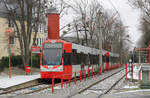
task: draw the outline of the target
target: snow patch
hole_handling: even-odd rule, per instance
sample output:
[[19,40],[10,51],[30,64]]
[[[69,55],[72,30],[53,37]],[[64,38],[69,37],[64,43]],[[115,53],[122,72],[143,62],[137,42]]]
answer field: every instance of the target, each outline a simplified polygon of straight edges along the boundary
[[138,88],[138,86],[131,86],[127,85],[122,88]]
[[89,90],[85,90],[87,91],[84,92],[82,93],[86,95],[90,93],[102,94],[102,91]]

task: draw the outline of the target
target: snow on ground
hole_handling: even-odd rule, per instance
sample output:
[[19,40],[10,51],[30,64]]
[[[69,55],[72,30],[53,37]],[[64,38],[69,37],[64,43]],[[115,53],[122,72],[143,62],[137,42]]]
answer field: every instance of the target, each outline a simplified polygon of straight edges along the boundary
[[28,75],[24,76],[26,75],[19,76],[15,76],[11,78],[7,77],[3,78],[5,77],[1,77],[0,82],[0,89],[4,89],[9,87],[17,85],[30,81],[40,78],[40,74],[36,75]]

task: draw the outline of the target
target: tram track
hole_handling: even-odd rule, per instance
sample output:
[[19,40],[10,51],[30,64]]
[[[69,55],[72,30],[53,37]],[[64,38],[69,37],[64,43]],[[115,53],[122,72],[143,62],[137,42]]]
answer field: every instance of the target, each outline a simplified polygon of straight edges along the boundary
[[109,78],[122,71],[123,70],[125,69],[122,69],[120,70],[115,73],[114,73],[111,75],[100,80],[94,83],[88,87],[80,91],[79,93],[81,93],[93,86]]
[[100,98],[104,95],[107,94],[112,91],[115,86],[125,77],[125,74],[115,82],[110,88],[106,89],[107,90],[103,93],[97,96],[99,97],[96,98]]
[[[78,93],[82,93],[83,92],[94,85],[96,85],[98,83],[103,81],[116,74],[120,72],[126,68],[122,68],[122,69],[112,74],[107,77],[104,78],[99,81],[98,81],[95,83],[86,88],[83,89],[78,92]],[[48,87],[43,88],[30,92],[24,94],[30,94],[38,92],[48,88],[51,88],[52,86],[53,85],[49,85]],[[68,96],[68,98],[72,97],[73,96],[75,95],[70,95],[72,96]],[[80,78],[75,78],[79,81],[80,81]],[[71,82],[74,82],[74,79],[71,79]],[[58,85],[62,85],[59,83],[57,83],[56,86]],[[66,84],[67,84],[68,81],[67,81],[65,82],[63,83]]]
[[[122,68],[122,69],[106,77],[95,82],[80,90],[75,93],[72,94],[67,97],[68,98],[70,98],[78,94],[80,94],[84,92],[89,89],[95,85],[97,85],[99,83],[104,81],[105,80],[106,80],[120,72],[124,70],[126,68]],[[111,89],[110,88],[110,90],[111,90]]]

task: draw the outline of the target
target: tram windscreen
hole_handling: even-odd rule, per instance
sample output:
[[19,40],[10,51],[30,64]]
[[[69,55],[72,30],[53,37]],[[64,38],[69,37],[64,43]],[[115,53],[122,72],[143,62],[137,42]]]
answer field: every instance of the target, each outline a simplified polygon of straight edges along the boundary
[[42,60],[43,64],[44,65],[61,65],[62,57],[62,44],[60,43],[45,43],[43,46],[43,62]]

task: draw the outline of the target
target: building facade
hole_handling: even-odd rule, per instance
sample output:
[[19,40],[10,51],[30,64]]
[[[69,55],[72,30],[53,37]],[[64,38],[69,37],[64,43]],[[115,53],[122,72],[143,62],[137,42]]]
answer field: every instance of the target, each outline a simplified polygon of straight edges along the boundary
[[[0,60],[3,56],[4,57],[9,55],[9,51],[8,46],[9,45],[8,42],[8,34],[6,33],[6,29],[11,28],[12,32],[14,32],[14,25],[11,21],[6,18],[2,16],[2,18],[0,15]],[[11,36],[10,37],[10,43],[11,55],[19,55],[20,53],[20,47],[18,39],[15,33]],[[41,46],[41,45],[45,38],[44,36],[45,34],[44,35],[44,30],[41,26],[41,28],[39,28],[37,35],[36,42],[36,46]],[[34,31],[32,34],[31,44],[32,46],[34,35]]]

